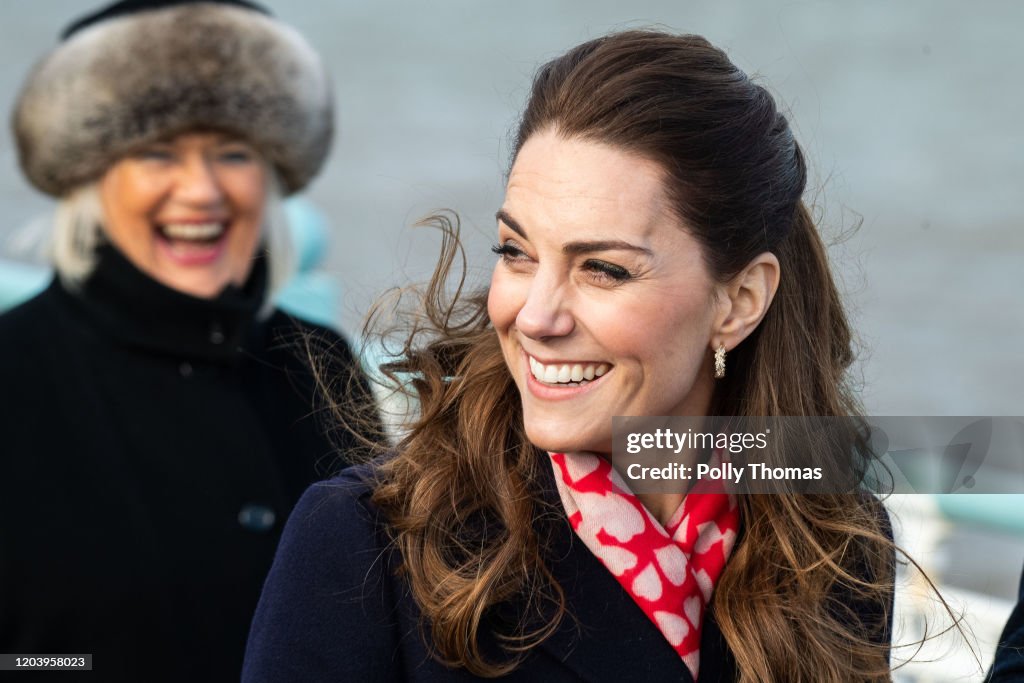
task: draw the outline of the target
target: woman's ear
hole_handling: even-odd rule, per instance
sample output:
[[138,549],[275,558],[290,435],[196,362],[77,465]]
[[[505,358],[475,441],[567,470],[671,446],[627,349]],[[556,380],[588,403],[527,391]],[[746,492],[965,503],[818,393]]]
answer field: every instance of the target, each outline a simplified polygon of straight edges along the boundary
[[721,285],[718,294],[720,310],[715,322],[711,342],[713,350],[722,345],[729,351],[734,348],[754,330],[764,317],[776,293],[780,277],[780,265],[776,256],[770,252],[763,252],[750,261],[746,267],[727,283]]

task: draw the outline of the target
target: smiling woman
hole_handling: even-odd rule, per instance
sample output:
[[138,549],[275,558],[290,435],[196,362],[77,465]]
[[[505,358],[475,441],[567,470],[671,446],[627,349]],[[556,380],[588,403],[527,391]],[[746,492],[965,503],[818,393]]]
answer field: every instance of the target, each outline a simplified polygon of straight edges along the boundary
[[[808,683],[887,680],[895,547],[879,501],[852,486],[837,495],[737,495],[701,484],[680,493],[634,494],[610,465],[614,416],[859,416],[856,398],[845,380],[852,338],[820,237],[801,198],[807,181],[803,155],[773,98],[703,38],[633,30],[582,43],[539,69],[516,136],[504,202],[497,213],[497,260],[488,290],[466,295],[461,285],[445,289],[458,255],[457,230],[443,223],[446,240],[436,275],[408,314],[412,333],[388,371],[419,405],[395,451],[307,491],[287,529],[254,619],[243,678],[248,681],[455,680],[501,676],[524,681],[720,681]],[[862,444],[852,438],[821,458],[855,459]],[[711,451],[702,465],[713,466],[724,454]]]
[[[682,227],[665,194],[663,173],[655,162],[601,143],[568,138],[553,129],[531,136],[519,152],[508,183],[504,208],[498,214],[501,263],[494,271],[488,298],[489,315],[521,397],[528,440],[543,450],[611,452],[611,418],[617,415],[709,415],[714,383],[708,346],[733,348],[756,327],[770,303],[778,283],[778,259],[768,252],[753,259],[732,287],[716,282],[705,264],[700,243]],[[572,377],[576,367],[594,367],[593,378]]]
[[351,391],[351,405],[374,413],[365,382],[342,337],[276,310],[273,296],[292,268],[287,228],[277,210],[280,196],[301,190],[318,173],[330,144],[333,123],[329,84],[319,58],[296,32],[245,0],[121,0],[77,21],[27,78],[12,116],[21,166],[29,182],[57,200],[53,242],[54,279],[43,293],[0,317],[0,434],[0,652],[91,653],[95,658],[95,681],[237,680],[251,615],[285,521],[305,487],[341,467],[356,439],[348,432],[325,433],[303,341],[327,344],[338,356],[337,378]]
[[267,167],[254,148],[242,140],[214,133],[189,133],[147,146],[112,165],[98,183],[106,237],[139,268],[166,286],[205,299],[216,295],[229,285],[242,286],[249,276],[261,234],[270,179]]

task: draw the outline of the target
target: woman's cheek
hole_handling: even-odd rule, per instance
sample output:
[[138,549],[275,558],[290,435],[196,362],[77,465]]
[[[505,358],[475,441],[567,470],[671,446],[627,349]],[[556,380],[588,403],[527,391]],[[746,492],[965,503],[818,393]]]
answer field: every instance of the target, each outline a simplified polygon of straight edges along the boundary
[[493,272],[488,297],[488,312],[493,326],[500,332],[506,332],[514,321],[520,305],[516,302],[520,300],[515,281],[508,272],[502,272],[502,266],[500,262]]

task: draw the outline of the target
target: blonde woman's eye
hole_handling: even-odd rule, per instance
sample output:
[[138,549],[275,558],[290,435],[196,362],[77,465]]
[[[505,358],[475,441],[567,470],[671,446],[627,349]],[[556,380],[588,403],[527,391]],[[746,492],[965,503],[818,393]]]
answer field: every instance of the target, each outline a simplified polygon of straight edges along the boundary
[[250,150],[244,149],[231,149],[221,152],[220,156],[220,160],[227,163],[248,163],[254,159],[254,155]]

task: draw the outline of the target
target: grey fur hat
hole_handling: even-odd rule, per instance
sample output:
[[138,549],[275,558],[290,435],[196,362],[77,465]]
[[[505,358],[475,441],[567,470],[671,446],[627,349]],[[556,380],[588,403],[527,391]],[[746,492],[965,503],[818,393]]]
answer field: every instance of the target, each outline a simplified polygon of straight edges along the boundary
[[301,189],[316,175],[326,157],[333,134],[332,92],[323,64],[309,44],[295,30],[244,2],[154,2],[141,8],[101,12],[70,28],[65,39],[32,70],[21,92],[11,118],[22,168],[30,182],[45,193],[60,197],[81,184],[94,180],[120,158],[145,144],[190,130],[211,129],[239,135],[258,148],[278,172],[287,194]]

